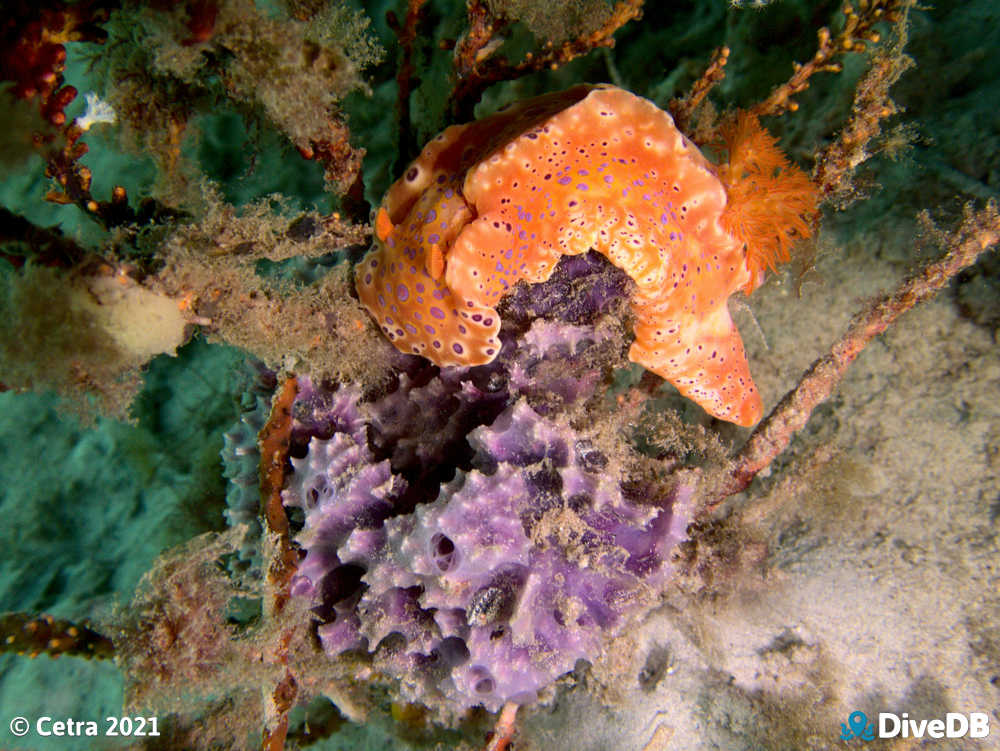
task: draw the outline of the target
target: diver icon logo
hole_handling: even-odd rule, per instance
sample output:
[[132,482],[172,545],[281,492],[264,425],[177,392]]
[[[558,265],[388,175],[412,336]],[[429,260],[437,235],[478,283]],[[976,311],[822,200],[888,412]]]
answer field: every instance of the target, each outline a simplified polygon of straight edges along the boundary
[[847,724],[841,723],[841,739],[847,741],[855,738],[859,738],[864,741],[870,741],[874,740],[875,734],[875,727],[874,723],[868,723],[867,717],[865,713],[860,711],[855,711],[849,715]]

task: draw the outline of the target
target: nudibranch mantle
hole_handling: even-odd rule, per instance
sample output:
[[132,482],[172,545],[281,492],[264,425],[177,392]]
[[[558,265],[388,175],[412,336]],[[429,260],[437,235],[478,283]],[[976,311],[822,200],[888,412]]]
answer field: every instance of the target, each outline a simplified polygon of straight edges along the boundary
[[761,418],[762,402],[750,375],[742,341],[726,307],[734,291],[755,288],[762,274],[748,267],[743,244],[723,229],[720,219],[726,207],[727,193],[713,166],[675,126],[670,115],[648,101],[614,86],[580,86],[517,103],[476,122],[450,127],[430,142],[389,191],[378,213],[374,246],[355,271],[358,296],[399,351],[421,355],[442,366],[483,364],[495,358],[500,348],[498,300],[519,281],[536,283],[548,280],[561,256],[597,250],[634,279],[634,339],[628,357],[669,381],[713,416],[742,425],[752,425]]

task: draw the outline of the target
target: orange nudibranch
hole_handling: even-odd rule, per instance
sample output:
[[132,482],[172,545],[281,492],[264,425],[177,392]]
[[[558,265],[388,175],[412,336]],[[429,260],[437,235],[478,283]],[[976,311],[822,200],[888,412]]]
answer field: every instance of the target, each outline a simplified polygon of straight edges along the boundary
[[[537,283],[549,279],[560,257],[597,250],[636,281],[631,305],[636,318],[629,358],[661,376],[715,417],[749,427],[760,419],[763,404],[750,375],[742,341],[726,307],[729,296],[738,290],[751,291],[763,280],[763,267],[786,256],[790,237],[810,234],[806,217],[815,210],[815,191],[805,175],[789,164],[759,124],[742,119],[725,133],[730,165],[716,168],[675,126],[670,116],[652,103],[617,87],[581,86],[523,101],[475,122],[450,127],[433,140],[390,189],[378,213],[374,246],[355,271],[359,298],[399,350],[424,356],[441,366],[483,364],[495,358],[500,348],[497,303],[517,282]],[[776,190],[785,203],[774,207]]]

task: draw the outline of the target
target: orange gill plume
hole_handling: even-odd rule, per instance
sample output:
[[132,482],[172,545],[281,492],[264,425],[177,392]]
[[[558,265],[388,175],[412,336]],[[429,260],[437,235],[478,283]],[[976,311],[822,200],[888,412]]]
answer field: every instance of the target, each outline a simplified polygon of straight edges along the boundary
[[789,161],[779,148],[777,141],[760,123],[756,115],[740,110],[722,125],[721,136],[728,155],[727,161],[719,166],[718,174],[727,192],[727,206],[721,218],[722,227],[745,247],[747,265],[751,278],[743,290],[747,295],[762,283],[765,267],[775,271],[777,263],[790,261],[790,248],[795,241],[812,235],[811,221],[817,210],[817,188],[803,171]]

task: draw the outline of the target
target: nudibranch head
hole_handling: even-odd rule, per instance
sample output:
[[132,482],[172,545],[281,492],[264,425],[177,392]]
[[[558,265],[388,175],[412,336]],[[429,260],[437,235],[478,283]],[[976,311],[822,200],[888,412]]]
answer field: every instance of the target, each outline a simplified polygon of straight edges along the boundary
[[727,299],[734,291],[756,287],[761,275],[757,261],[748,262],[747,239],[725,228],[727,191],[715,168],[675,126],[670,116],[646,100],[612,86],[581,86],[528,100],[473,123],[450,127],[432,141],[389,191],[378,214],[375,245],[356,270],[358,296],[399,350],[425,356],[441,366],[482,364],[493,359],[499,351],[497,302],[518,282],[536,283],[547,280],[561,257],[597,250],[634,279],[635,338],[628,357],[663,377],[715,417],[750,426],[761,416],[761,401],[751,377],[740,337],[728,313]]

